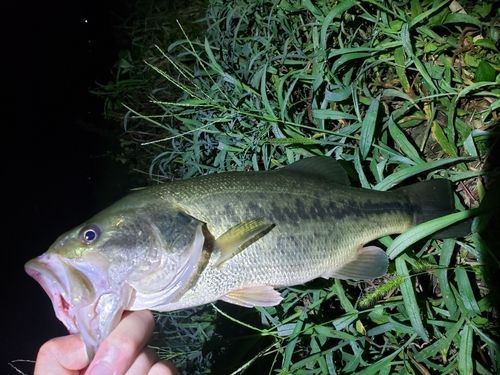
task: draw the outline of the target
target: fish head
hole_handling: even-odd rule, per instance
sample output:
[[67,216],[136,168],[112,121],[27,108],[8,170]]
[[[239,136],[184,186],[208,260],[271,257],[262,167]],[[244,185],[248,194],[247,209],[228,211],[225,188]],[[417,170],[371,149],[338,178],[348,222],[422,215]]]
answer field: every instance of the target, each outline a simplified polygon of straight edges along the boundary
[[89,358],[92,358],[102,342],[118,323],[124,310],[153,309],[157,304],[167,302],[175,297],[192,276],[204,244],[202,223],[186,214],[173,205],[166,205],[162,202],[141,203],[139,199],[131,199],[126,197],[78,227],[60,236],[45,254],[26,262],[25,271],[40,284],[51,299],[56,315],[64,324],[70,333],[80,333],[86,345]]

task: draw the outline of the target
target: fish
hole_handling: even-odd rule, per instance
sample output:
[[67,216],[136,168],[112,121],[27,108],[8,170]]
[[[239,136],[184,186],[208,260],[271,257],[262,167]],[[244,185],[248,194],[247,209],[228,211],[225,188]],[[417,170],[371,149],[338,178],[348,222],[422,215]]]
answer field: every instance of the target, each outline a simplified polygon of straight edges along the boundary
[[[133,192],[99,213],[81,225],[60,236],[46,253],[25,263],[25,271],[40,284],[51,299],[55,313],[71,333],[81,332],[90,359],[109,333],[116,327],[124,310],[151,310],[164,312],[193,307],[220,300],[245,307],[278,305],[283,298],[275,288],[302,284],[317,278],[332,278],[362,280],[378,278],[386,274],[389,262],[384,250],[370,242],[387,235],[402,233],[421,223],[454,212],[452,185],[447,179],[429,180],[383,192],[350,186],[349,178],[342,166],[332,158],[323,156],[302,159],[285,167],[269,171],[239,172],[226,172],[173,181]],[[469,234],[470,225],[458,225],[438,232],[434,238],[460,237]]]

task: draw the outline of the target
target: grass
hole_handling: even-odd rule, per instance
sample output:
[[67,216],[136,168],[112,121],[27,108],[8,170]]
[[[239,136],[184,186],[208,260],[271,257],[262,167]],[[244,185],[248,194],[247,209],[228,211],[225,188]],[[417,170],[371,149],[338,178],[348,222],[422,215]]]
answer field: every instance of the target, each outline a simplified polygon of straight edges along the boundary
[[[204,34],[181,20],[176,37],[162,35],[162,24],[173,27],[171,15],[160,12],[156,2],[131,28],[141,47],[130,55],[129,65],[140,71],[118,72],[116,82],[102,88],[111,117],[120,118],[125,127],[123,159],[150,176],[152,183],[229,170],[267,170],[312,155],[328,155],[341,161],[352,179],[364,188],[386,190],[395,185],[435,178],[447,178],[456,184],[456,214],[429,222],[395,238],[380,239],[392,261],[388,277],[368,282],[321,280],[282,290],[283,302],[274,308],[244,309],[222,303],[158,316],[157,349],[189,374],[219,373],[300,374],[497,374],[500,370],[497,274],[500,264],[498,225],[499,192],[497,139],[500,102],[500,26],[498,6],[493,0],[473,4],[453,1],[325,0],[312,1],[272,0],[211,0],[206,11]],[[429,233],[473,215],[473,233],[465,239],[428,240]],[[154,19],[155,28],[142,27]]]

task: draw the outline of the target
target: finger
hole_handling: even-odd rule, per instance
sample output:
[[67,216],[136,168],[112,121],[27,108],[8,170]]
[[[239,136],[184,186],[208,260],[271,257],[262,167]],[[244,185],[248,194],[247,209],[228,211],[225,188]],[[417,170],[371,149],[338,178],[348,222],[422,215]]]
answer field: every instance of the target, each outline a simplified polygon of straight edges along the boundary
[[148,374],[150,369],[152,368],[155,363],[159,361],[159,358],[157,354],[152,348],[146,347],[140,353],[137,357],[135,361],[125,375],[144,375]]
[[172,362],[165,360],[160,361],[158,356],[155,350],[146,346],[139,355],[129,370],[126,374],[127,375],[181,375],[177,369]]
[[166,360],[162,360],[154,364],[153,366],[147,374],[148,375],[181,375],[181,374],[177,368],[176,368],[172,362]]
[[34,371],[34,375],[44,375],[48,374],[59,375],[74,375],[79,374],[79,370],[83,369],[89,365],[89,360],[87,356],[85,345],[79,334],[65,336],[52,339],[43,344],[38,353]]
[[125,312],[120,323],[109,335],[103,342],[97,352],[95,357],[90,366],[87,373],[91,375],[98,374],[112,374],[121,375],[125,374],[132,365],[139,353],[144,347],[151,337],[154,327],[154,319],[151,312],[147,310],[141,311]]

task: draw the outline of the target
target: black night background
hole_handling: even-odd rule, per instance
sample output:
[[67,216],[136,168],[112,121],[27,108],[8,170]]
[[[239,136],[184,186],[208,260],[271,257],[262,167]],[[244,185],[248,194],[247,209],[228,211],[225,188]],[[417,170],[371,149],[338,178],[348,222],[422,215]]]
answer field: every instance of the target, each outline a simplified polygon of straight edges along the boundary
[[[108,128],[103,119],[103,101],[89,92],[97,87],[96,82],[105,83],[111,79],[111,68],[116,60],[118,44],[112,30],[120,14],[126,11],[119,1],[80,0],[74,1],[49,0],[41,2],[3,2],[2,7],[3,21],[2,66],[2,195],[3,199],[2,226],[2,296],[1,347],[0,374],[18,373],[8,363],[18,360],[34,360],[38,349],[49,338],[66,334],[66,329],[55,317],[50,301],[39,285],[24,272],[23,265],[27,260],[43,253],[59,235],[77,225],[127,192],[127,172],[106,154],[114,145],[112,139],[100,136],[99,131]],[[33,364],[15,362],[11,363],[28,374],[32,372]]]

